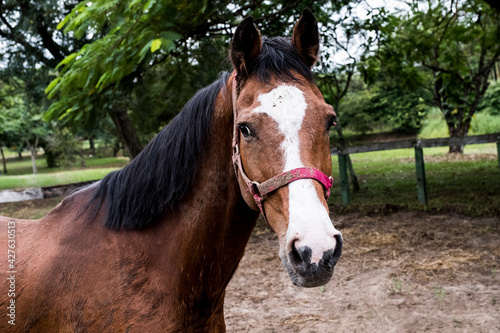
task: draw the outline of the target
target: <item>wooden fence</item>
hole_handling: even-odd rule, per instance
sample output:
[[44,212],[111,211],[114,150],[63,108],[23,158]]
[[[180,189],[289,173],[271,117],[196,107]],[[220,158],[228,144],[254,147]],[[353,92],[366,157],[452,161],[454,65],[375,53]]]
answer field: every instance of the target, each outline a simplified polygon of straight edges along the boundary
[[424,161],[423,148],[436,147],[455,145],[465,145],[497,142],[497,153],[499,165],[499,171],[500,173],[500,131],[499,133],[473,136],[461,138],[446,138],[398,141],[377,143],[362,146],[348,147],[344,149],[336,148],[331,149],[331,155],[338,155],[339,169],[341,185],[341,198],[343,204],[350,204],[350,194],[346,155],[367,152],[401,149],[414,148],[415,154],[418,198],[420,203],[427,205],[427,190],[425,174],[425,166]]

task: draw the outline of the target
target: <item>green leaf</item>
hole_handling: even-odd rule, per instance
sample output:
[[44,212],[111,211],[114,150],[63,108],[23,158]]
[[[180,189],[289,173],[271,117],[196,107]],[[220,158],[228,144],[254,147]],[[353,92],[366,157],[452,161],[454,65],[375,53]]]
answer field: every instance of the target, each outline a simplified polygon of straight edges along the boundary
[[70,108],[66,110],[65,113],[64,113],[57,119],[60,121],[62,120],[72,112],[72,108]]
[[142,62],[147,53],[150,49],[152,42],[153,41],[150,41],[143,47],[139,54],[140,57],[139,62]]
[[160,39],[155,39],[151,44],[151,52],[153,53],[159,49],[160,49],[162,42]]
[[172,31],[166,31],[161,34],[162,38],[173,41],[175,41],[179,40],[182,36],[182,35],[176,32]]
[[58,30],[62,29],[63,26],[69,21],[70,17],[70,15],[67,15],[64,19],[60,21],[61,22],[57,25],[56,29]]
[[108,72],[105,72],[100,78],[97,84],[96,85],[96,89],[99,89],[99,91],[104,87],[100,87],[103,82],[108,78],[109,74]]
[[129,6],[129,10],[130,9],[142,0],[134,0],[130,2],[128,8]]
[[175,47],[175,43],[173,41],[169,40],[165,41],[165,44],[164,49],[167,51],[173,50]]
[[150,0],[143,6],[143,10],[146,11],[150,9],[156,2],[156,0]]
[[44,90],[45,94],[48,94],[57,84],[58,83],[60,82],[60,77],[59,77],[55,79],[47,86],[48,87]]
[[56,66],[56,70],[60,68],[62,66],[66,64],[67,64],[75,59],[77,55],[77,53],[72,53],[64,59]]

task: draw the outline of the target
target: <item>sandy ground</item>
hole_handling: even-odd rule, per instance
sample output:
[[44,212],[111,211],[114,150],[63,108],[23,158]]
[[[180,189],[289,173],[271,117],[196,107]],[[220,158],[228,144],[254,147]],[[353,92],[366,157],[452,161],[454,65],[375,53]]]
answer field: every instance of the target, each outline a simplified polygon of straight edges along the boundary
[[227,290],[225,309],[227,332],[489,332],[500,332],[500,218],[468,218],[446,215],[431,215],[424,213],[396,213],[388,216],[369,217],[355,214],[333,217],[336,225],[342,232],[345,241],[343,254],[331,282],[323,287],[306,289],[293,286],[280,264],[277,238],[264,226],[259,226],[255,231],[247,247],[245,256]]
[[[278,258],[278,240],[263,222],[258,225],[251,238],[244,257],[227,290],[225,309],[227,332],[385,332],[460,332],[489,333],[500,332],[500,218],[469,218],[456,215],[399,212],[383,216],[368,216],[356,213],[331,217],[344,237],[343,255],[337,266],[332,281],[324,287],[309,289],[299,288],[292,285]],[[9,204],[0,204],[0,215],[24,218],[42,216],[60,200],[56,198]]]

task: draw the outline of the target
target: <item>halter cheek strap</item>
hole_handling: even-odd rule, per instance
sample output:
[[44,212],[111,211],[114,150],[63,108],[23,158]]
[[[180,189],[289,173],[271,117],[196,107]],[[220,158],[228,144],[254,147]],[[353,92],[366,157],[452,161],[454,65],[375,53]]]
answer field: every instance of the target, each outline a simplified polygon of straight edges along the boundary
[[238,114],[236,106],[237,93],[236,80],[236,75],[234,75],[232,86],[232,98],[234,118],[233,137],[232,143],[233,153],[232,158],[236,175],[240,174],[247,186],[249,191],[252,195],[256,204],[267,222],[267,218],[264,209],[263,202],[266,195],[275,191],[297,180],[304,179],[313,179],[319,182],[323,185],[325,192],[325,199],[328,199],[333,182],[333,178],[325,174],[319,170],[311,167],[306,167],[296,168],[273,177],[261,183],[250,180],[244,171],[239,146],[239,134],[238,127],[236,122]]

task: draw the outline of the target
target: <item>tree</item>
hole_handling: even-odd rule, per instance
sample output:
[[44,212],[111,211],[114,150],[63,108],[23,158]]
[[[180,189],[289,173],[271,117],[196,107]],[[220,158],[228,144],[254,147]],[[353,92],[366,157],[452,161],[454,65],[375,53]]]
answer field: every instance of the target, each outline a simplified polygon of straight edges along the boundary
[[[11,135],[11,130],[10,125],[8,121],[8,119],[4,112],[0,112],[0,154],[2,159],[3,173],[6,174],[8,173],[5,156],[3,148],[4,146],[8,146],[10,144],[12,133]],[[2,109],[0,106],[0,110]]]
[[[386,126],[390,124],[391,129],[401,132],[413,133],[419,130],[428,110],[432,105],[432,94],[424,86],[431,78],[425,69],[416,66],[412,67],[403,66],[399,60],[393,60],[391,66],[387,65],[370,68],[373,62],[378,63],[377,59],[361,57],[358,67],[363,82],[357,82],[355,89],[351,89],[341,105],[347,112],[348,119],[344,119],[344,124],[357,131],[364,132],[373,130],[375,126]],[[361,79],[356,76],[357,81]]]
[[37,1],[33,0],[6,0],[0,2],[0,36],[3,44],[3,61],[8,63],[8,70],[24,72],[35,67],[42,65],[53,68],[69,54],[82,46],[85,40],[79,42],[72,37],[63,35],[55,29],[57,23],[64,18],[78,2],[77,0],[60,1],[54,0]]
[[344,0],[333,3],[326,1],[299,0],[211,1],[204,0],[188,1],[129,0],[125,1],[41,1],[10,0],[2,2],[0,9],[0,39],[8,43],[4,61],[8,62],[10,75],[23,79],[41,67],[49,73],[41,82],[45,82],[46,92],[53,102],[43,118],[71,127],[73,132],[90,132],[105,119],[112,119],[117,133],[125,143],[132,158],[139,153],[143,144],[160,128],[171,120],[195,91],[213,81],[221,70],[229,69],[229,62],[224,63],[233,28],[243,17],[253,16],[263,35],[291,35],[291,26],[285,23],[289,17],[298,18],[303,8],[310,7],[322,23],[331,19],[328,13],[333,7],[335,11],[350,1]]
[[[425,69],[429,76],[429,80],[423,80],[422,84],[432,92],[433,104],[443,112],[449,131],[450,137],[463,137],[467,135],[472,118],[489,84],[489,76],[500,56],[500,13],[481,1],[444,0],[426,1],[412,0],[408,14],[398,15],[384,15],[373,21],[378,25],[380,46],[374,54],[380,65],[387,67],[388,71],[396,74],[403,69],[400,73],[407,74],[406,81],[412,82],[412,73],[417,73],[415,82],[419,82],[420,72],[418,68]],[[449,149],[450,153],[463,153],[463,146],[452,145]]]
[[51,134],[51,125],[43,121],[40,106],[32,102],[27,91],[26,83],[16,78],[12,78],[10,84],[1,83],[4,89],[0,89],[0,108],[2,115],[2,122],[0,125],[0,138],[4,139],[2,143],[20,145],[22,144],[29,149],[31,156],[33,173],[37,174],[36,157],[39,147],[45,145],[45,139]]
[[[8,173],[6,161],[3,149],[4,146],[18,145],[20,140],[19,136],[19,132],[17,120],[17,116],[13,116],[12,109],[16,108],[16,105],[22,101],[16,94],[15,88],[12,86],[0,81],[0,152],[2,159],[3,171],[4,175]],[[17,114],[20,111],[16,110]]]
[[[323,8],[321,13],[327,16],[322,19],[321,34],[323,38],[323,48],[327,50],[323,54],[318,78],[319,85],[328,103],[332,104],[337,115],[338,123],[335,129],[338,136],[338,144],[341,149],[347,146],[343,133],[343,126],[348,123],[355,117],[361,116],[367,118],[373,117],[372,110],[355,108],[345,108],[346,101],[355,84],[354,90],[359,90],[359,73],[362,67],[363,55],[369,53],[376,40],[373,36],[374,27],[370,21],[363,17],[382,16],[386,13],[384,8],[374,8],[366,1],[355,0],[347,2],[337,2]],[[350,156],[346,155],[347,164],[354,192],[360,189]],[[363,9],[367,12],[362,13]]]
[[[2,55],[1,60],[4,65],[0,71],[0,80],[11,85],[20,101],[16,106],[10,106],[8,110],[10,122],[6,125],[8,132],[20,134],[23,142],[15,143],[20,149],[27,144],[31,151],[33,161],[37,148],[40,144],[44,145],[46,136],[50,133],[51,127],[42,120],[41,116],[48,106],[47,100],[44,93],[44,89],[51,80],[50,76],[57,64],[64,59],[64,57],[80,47],[89,40],[78,40],[71,36],[64,35],[55,29],[57,23],[65,17],[79,1],[73,0],[66,1],[48,0],[41,1],[13,0],[8,0],[0,2],[0,41],[2,49]],[[32,164],[36,173],[36,164]]]
[[100,0],[91,2],[81,2],[59,25],[65,32],[81,38],[98,33],[100,37],[65,58],[58,66],[59,74],[47,88],[48,97],[54,100],[46,115],[46,119],[56,119],[69,124],[110,116],[127,144],[132,158],[141,148],[133,143],[138,141],[133,124],[133,119],[140,119],[143,126],[145,117],[145,106],[152,106],[153,119],[161,119],[167,123],[181,108],[169,108],[159,111],[158,106],[169,106],[185,103],[194,91],[214,80],[219,71],[230,65],[220,66],[227,54],[228,45],[233,29],[242,17],[253,16],[263,34],[280,35],[286,31],[291,34],[290,25],[282,23],[290,16],[298,17],[302,9],[307,6],[317,13],[321,13],[321,8],[328,1],[287,1],[281,0],[267,1],[261,0],[251,1],[167,1],[139,0],[117,1]]
[[479,106],[479,111],[487,111],[493,115],[500,115],[500,82],[496,81],[488,87],[483,99]]
[[29,109],[22,112],[20,119],[20,128],[22,128],[23,132],[22,138],[24,139],[27,148],[29,149],[31,158],[33,174],[37,174],[38,172],[36,164],[36,157],[37,153],[41,140],[47,137],[50,130],[47,123],[42,120],[42,116],[40,111],[35,109]]
[[[323,39],[323,47],[328,51],[322,54],[321,68],[319,76],[319,83],[325,97],[326,101],[332,105],[337,115],[339,121],[335,127],[338,137],[338,141],[341,149],[348,147],[343,134],[341,121],[343,112],[340,107],[341,102],[349,90],[352,78],[356,71],[357,59],[352,53],[356,48],[365,48],[367,45],[356,45],[358,41],[357,37],[362,34],[363,30],[362,22],[357,17],[353,15],[353,4],[349,4],[345,6],[343,13],[339,13],[341,7],[336,8],[332,7],[327,11],[328,19],[324,20],[321,29],[321,35]],[[346,155],[347,166],[354,191],[358,191],[360,187],[352,162],[350,155]],[[343,58],[338,54],[342,52]],[[333,52],[333,58],[330,52]]]
[[[56,28],[59,22],[63,20],[80,1],[75,0],[63,1],[51,0],[37,1],[15,0],[8,0],[0,2],[0,39],[3,50],[2,55],[2,60],[6,67],[0,70],[1,78],[8,81],[14,76],[17,80],[24,81],[25,88],[24,95],[29,99],[32,109],[41,113],[45,112],[49,105],[44,90],[56,74],[55,67],[69,55],[78,50],[93,39],[99,36],[99,32],[78,38],[71,34],[64,34]],[[85,135],[100,132],[95,129],[101,126],[98,118],[94,118],[88,122],[75,122],[72,131]],[[51,152],[46,150],[46,157],[49,168],[55,166]]]

